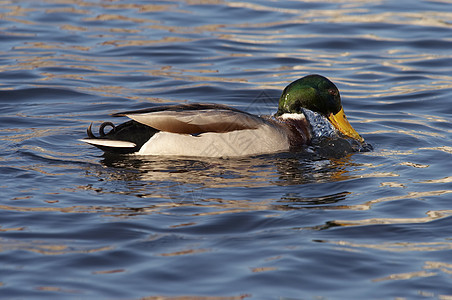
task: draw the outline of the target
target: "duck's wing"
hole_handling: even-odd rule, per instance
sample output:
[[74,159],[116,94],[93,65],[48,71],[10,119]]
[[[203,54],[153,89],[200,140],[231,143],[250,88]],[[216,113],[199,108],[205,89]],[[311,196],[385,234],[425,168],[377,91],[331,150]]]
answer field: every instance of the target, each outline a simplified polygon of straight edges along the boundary
[[148,109],[122,112],[114,114],[113,116],[126,116],[136,121],[161,131],[185,134],[198,134],[208,132],[228,132],[238,130],[251,129],[255,129],[268,122],[259,117],[227,106],[215,104],[183,104],[181,105],[175,105],[155,107]]

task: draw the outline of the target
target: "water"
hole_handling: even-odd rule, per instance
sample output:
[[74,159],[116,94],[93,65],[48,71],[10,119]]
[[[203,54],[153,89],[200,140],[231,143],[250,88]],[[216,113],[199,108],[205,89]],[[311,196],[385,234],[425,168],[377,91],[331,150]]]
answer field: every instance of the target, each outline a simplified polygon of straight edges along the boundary
[[[249,1],[66,1],[6,1],[0,5],[0,175],[0,294],[2,299],[427,299],[448,299],[452,297],[451,110],[452,84],[452,8],[450,1]],[[90,122],[123,121],[109,116],[113,112],[144,108],[152,104],[194,102],[222,103],[257,114],[275,113],[280,92],[290,82],[311,72],[325,75],[338,85],[349,121],[375,149],[371,152],[334,155],[302,152],[233,159],[118,158],[101,156],[101,151],[80,142]]]

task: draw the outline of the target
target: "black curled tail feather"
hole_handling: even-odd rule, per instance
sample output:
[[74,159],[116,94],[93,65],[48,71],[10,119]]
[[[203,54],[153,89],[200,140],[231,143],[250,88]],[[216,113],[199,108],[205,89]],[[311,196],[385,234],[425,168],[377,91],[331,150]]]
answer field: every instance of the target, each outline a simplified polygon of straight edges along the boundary
[[87,129],[87,134],[89,138],[95,139],[97,138],[92,132],[92,124],[94,123],[91,123]]
[[[116,126],[111,122],[104,122],[100,125],[99,130],[99,137],[95,136],[92,131],[92,123],[88,126],[87,133],[88,137],[92,139],[105,140],[110,140],[125,141],[133,143],[137,146],[136,147],[130,148],[121,148],[102,146],[98,145],[94,145],[102,150],[107,153],[113,153],[124,154],[138,152],[140,149],[158,130],[146,125],[137,122],[133,120],[131,120]],[[107,133],[104,132],[104,128],[108,126],[113,128]]]
[[[100,125],[99,130],[99,136],[102,138],[107,137],[105,136],[110,135],[115,132],[116,128],[116,126],[111,122],[104,122]],[[87,134],[89,138],[98,139],[92,132],[92,127],[93,123],[91,123],[87,129]],[[111,131],[106,134],[105,135],[104,128],[108,126],[112,127]]]
[[106,135],[104,131],[104,128],[108,126],[112,127],[111,131],[108,134],[114,133],[116,129],[116,126],[111,122],[104,122],[100,125],[99,130],[99,134],[101,137],[105,137]]

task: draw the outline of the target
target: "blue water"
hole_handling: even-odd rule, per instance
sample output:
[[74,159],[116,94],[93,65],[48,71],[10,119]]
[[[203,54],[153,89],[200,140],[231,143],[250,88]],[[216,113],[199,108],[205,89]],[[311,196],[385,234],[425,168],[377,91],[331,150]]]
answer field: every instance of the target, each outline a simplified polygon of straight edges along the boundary
[[[448,299],[452,297],[452,128],[451,124],[452,72],[452,7],[449,1],[355,1],[351,0],[315,1],[82,1],[6,1],[0,4],[0,299],[204,299]],[[222,103],[257,114],[274,114],[281,90],[292,81],[313,72],[329,77],[340,89],[345,111],[352,125],[375,149],[371,152],[336,155],[329,153],[284,153],[234,159],[203,159],[103,157],[100,150],[79,142],[91,121],[96,128],[102,121],[122,122],[109,114],[164,103],[205,102]]]

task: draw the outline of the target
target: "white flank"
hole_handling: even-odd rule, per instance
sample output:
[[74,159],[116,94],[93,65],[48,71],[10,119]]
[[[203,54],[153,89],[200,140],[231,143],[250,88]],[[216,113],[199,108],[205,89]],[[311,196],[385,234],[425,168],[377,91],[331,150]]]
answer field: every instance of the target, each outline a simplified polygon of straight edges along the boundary
[[124,148],[131,148],[136,147],[136,144],[131,142],[118,140],[100,139],[80,139],[80,141],[93,145],[105,146],[109,147]]
[[148,142],[146,142],[136,154],[141,155],[168,155],[187,156],[210,157],[230,157],[245,156],[286,151],[289,149],[289,143],[287,135],[279,129],[272,126],[261,126],[257,129],[238,130],[224,133],[204,133],[197,136],[186,134],[180,134],[165,132],[156,133]]

